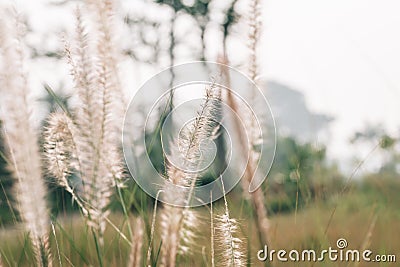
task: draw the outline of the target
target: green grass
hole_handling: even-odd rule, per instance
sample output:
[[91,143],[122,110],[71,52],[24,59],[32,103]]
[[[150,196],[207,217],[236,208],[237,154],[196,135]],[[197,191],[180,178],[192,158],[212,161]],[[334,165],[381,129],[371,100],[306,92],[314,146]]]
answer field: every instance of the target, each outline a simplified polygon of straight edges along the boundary
[[[271,218],[271,228],[270,245],[271,249],[314,249],[318,250],[330,247],[336,248],[336,239],[345,238],[348,242],[348,249],[357,249],[369,242],[368,248],[375,253],[397,254],[399,260],[400,240],[397,233],[400,222],[400,183],[398,179],[390,179],[379,177],[370,177],[362,182],[352,183],[348,191],[344,195],[334,194],[324,200],[311,202],[296,212],[274,214]],[[82,217],[78,213],[60,216],[54,224],[57,242],[53,234],[50,241],[55,266],[59,266],[59,258],[63,266],[98,266],[99,263],[93,238]],[[27,240],[27,235],[21,231],[21,227],[8,225],[2,228],[0,232],[0,250],[4,264],[8,266],[30,266],[33,261],[33,255]],[[265,266],[255,258],[258,250],[262,248],[256,235],[255,226],[249,205],[246,201],[241,200],[240,191],[235,191],[228,195],[232,216],[238,218],[241,226],[242,235],[245,239],[249,250],[248,255],[252,266]],[[202,224],[198,230],[199,236],[198,241],[193,248],[194,254],[189,258],[179,258],[179,266],[210,266],[210,257],[209,210],[203,207],[199,209],[202,217]],[[129,252],[129,245],[114,228],[108,225],[105,237],[105,243],[102,251],[104,266],[126,266]],[[114,212],[110,218],[119,229],[124,229],[123,233],[129,237],[126,216],[121,212]],[[325,263],[301,263],[301,266],[357,266],[353,263]],[[377,264],[372,263],[367,264],[361,262],[360,266],[396,266],[396,263]],[[153,251],[155,256],[160,245],[160,238],[156,235],[154,242]],[[223,208],[220,201],[214,204],[214,213],[222,212]],[[300,266],[289,262],[285,263],[275,262],[274,266]],[[141,214],[151,219],[151,210],[140,210]],[[143,247],[143,258],[147,250],[148,239],[144,238]],[[369,231],[375,215],[377,219],[375,226]]]

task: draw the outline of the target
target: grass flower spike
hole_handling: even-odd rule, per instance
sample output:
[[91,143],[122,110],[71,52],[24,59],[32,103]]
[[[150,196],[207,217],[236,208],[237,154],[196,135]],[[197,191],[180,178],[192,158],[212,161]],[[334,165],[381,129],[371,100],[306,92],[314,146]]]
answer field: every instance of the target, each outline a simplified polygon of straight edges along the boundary
[[[52,266],[49,245],[49,215],[46,201],[47,193],[47,189],[42,178],[41,161],[41,157],[39,153],[38,136],[32,121],[32,101],[29,97],[31,94],[28,84],[28,77],[24,70],[24,54],[21,39],[21,31],[22,26],[18,20],[6,25],[4,19],[14,20],[6,16],[2,16],[0,23],[0,32],[1,72],[0,83],[1,101],[0,105],[1,109],[1,118],[3,122],[3,134],[6,141],[7,147],[9,166],[15,179],[14,188],[14,195],[19,213],[24,224],[25,229],[29,234],[34,250],[36,258],[36,264],[39,266]],[[13,28],[6,26],[13,25]],[[18,36],[13,36],[15,32]]]

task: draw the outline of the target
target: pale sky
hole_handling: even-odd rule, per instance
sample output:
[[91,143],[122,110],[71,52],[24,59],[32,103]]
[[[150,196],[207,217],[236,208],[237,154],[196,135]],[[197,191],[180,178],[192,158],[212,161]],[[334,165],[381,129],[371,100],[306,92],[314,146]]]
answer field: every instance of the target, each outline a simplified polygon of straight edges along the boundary
[[[313,110],[330,114],[337,117],[331,128],[332,134],[332,145],[328,148],[335,158],[347,158],[352,151],[347,142],[349,135],[362,128],[367,123],[379,122],[384,124],[390,132],[399,131],[400,127],[400,14],[400,0],[334,0],[330,1],[310,0],[268,0],[264,5],[264,30],[262,50],[263,63],[267,79],[275,79],[301,90],[306,95],[306,101]],[[358,151],[365,155],[366,151]]]

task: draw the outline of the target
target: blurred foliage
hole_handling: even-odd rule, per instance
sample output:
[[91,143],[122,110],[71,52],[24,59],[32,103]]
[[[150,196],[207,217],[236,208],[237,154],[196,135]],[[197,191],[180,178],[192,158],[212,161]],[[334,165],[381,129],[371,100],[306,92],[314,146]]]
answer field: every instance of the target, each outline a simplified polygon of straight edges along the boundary
[[182,11],[183,11],[194,17],[199,18],[201,18],[207,16],[209,12],[209,8],[208,8],[210,1],[211,0],[200,0],[192,1],[170,0],[156,0],[154,1],[158,4],[164,4],[170,6],[175,12]]
[[396,176],[400,175],[400,129],[397,135],[391,135],[385,132],[384,127],[379,124],[375,125],[368,125],[362,130],[356,132],[350,140],[351,144],[367,143],[373,145],[378,144],[381,153],[385,155],[385,159],[380,169],[379,173],[387,173]]
[[[301,209],[314,203],[325,203],[340,192],[345,184],[345,179],[336,165],[329,163],[326,159],[326,146],[316,146],[310,143],[302,143],[289,136],[284,137],[280,136],[277,140],[277,148],[274,162],[268,176],[267,182],[265,183],[267,200],[266,206],[271,214],[288,213]],[[145,206],[151,208],[153,200],[148,197],[132,179],[128,179],[121,193],[126,207],[135,213],[143,212]],[[77,210],[72,202],[70,195],[54,183],[52,177],[45,177],[49,185],[53,215]],[[2,224],[10,222],[13,217],[4,194],[10,190],[12,182],[9,174],[5,168],[5,162],[2,157],[0,163],[1,183],[3,188],[0,194],[0,208]],[[164,160],[161,148],[160,130],[156,128],[153,133],[148,134],[146,143],[153,147],[147,147],[152,162],[156,163],[156,167],[161,174],[165,172]],[[53,109],[62,104],[68,109],[68,99],[54,93],[50,88],[49,97],[45,98]],[[392,149],[398,139],[383,134],[381,141],[382,149]],[[371,189],[372,179],[367,175],[365,181],[359,182],[358,189],[367,193],[376,189]],[[389,180],[394,177],[395,166],[390,169],[387,162],[385,174],[380,177]],[[121,198],[116,197],[111,205],[113,210],[121,210]],[[208,173],[201,183],[207,183],[213,180],[212,174]],[[239,190],[234,190],[232,194],[238,194]],[[1,152],[5,151],[2,146]],[[222,158],[219,163],[223,164]],[[393,160],[393,164],[398,163]]]
[[390,136],[385,134],[381,138],[380,145],[382,149],[389,149],[393,147],[397,141],[398,140]]
[[238,22],[239,18],[239,14],[235,11],[235,6],[237,2],[237,0],[233,0],[226,11],[226,15],[224,21],[222,25],[223,29],[224,37],[224,42],[226,42],[226,40],[231,30],[231,28],[234,24]]
[[[309,143],[300,143],[291,137],[278,137],[277,148],[274,162],[270,171],[267,182],[268,186],[268,201],[267,205],[272,213],[289,212],[300,208],[314,200],[323,200],[338,191],[341,185],[342,177],[336,166],[329,166],[326,161],[326,149],[324,146],[316,147]],[[336,186],[332,186],[335,182]]]
[[[12,202],[11,194],[10,193],[12,189],[12,178],[10,173],[7,168],[7,159],[5,153],[5,146],[4,137],[2,133],[0,136],[0,225],[12,222],[15,210],[8,204]],[[2,124],[0,120],[0,129],[2,129]],[[0,132],[3,133],[3,131]]]
[[[137,61],[151,64],[158,63],[163,53],[167,53],[172,66],[175,62],[175,54],[174,50],[176,46],[186,43],[186,38],[180,40],[176,38],[174,29],[176,28],[175,22],[178,17],[182,15],[186,15],[192,18],[195,23],[195,27],[199,28],[200,51],[196,48],[190,47],[193,59],[198,60],[205,60],[206,47],[205,40],[205,34],[209,25],[217,23],[223,33],[223,42],[225,47],[227,38],[231,32],[232,26],[238,21],[239,15],[234,8],[238,0],[228,1],[225,9],[221,11],[224,18],[223,21],[212,21],[210,14],[212,12],[211,7],[212,1],[208,0],[195,0],[191,1],[171,0],[154,0],[155,4],[169,7],[173,13],[168,26],[168,36],[162,31],[160,22],[151,19],[139,13],[139,17],[132,18],[128,13],[124,20],[125,24],[129,27],[131,34],[136,37],[135,42],[139,43],[132,47],[125,49],[124,53]],[[168,44],[164,47],[160,44],[165,43],[166,36],[168,39]],[[149,38],[149,32],[156,33],[156,35]],[[143,49],[149,52],[150,53],[143,53]],[[191,35],[197,31],[191,30]]]

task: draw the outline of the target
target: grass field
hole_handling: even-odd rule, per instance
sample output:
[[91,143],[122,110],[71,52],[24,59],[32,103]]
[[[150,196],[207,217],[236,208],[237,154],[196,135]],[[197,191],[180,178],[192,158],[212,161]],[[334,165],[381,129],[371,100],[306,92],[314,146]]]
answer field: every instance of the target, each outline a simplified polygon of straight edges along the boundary
[[[381,178],[377,176],[361,183],[353,184],[344,195],[333,195],[326,202],[316,201],[299,210],[288,213],[272,215],[270,219],[270,249],[281,250],[279,249],[291,250],[314,249],[318,252],[329,247],[336,248],[336,241],[340,238],[346,239],[348,243],[348,249],[370,249],[374,254],[395,254],[398,260],[400,248],[400,237],[397,231],[400,224],[400,211],[399,207],[400,199],[400,181],[393,179]],[[63,266],[96,266],[98,261],[95,247],[92,241],[92,236],[79,213],[60,215],[54,223],[55,232],[51,235],[51,251],[55,258],[54,264],[58,267],[60,258]],[[33,259],[32,252],[28,245],[28,237],[16,226],[3,226],[0,233],[1,244],[0,248],[4,263],[10,266],[29,266]],[[240,205],[235,205],[238,192],[233,192],[227,200],[231,205],[231,214],[238,219],[240,226],[240,235],[244,237],[244,241],[248,247],[248,263],[252,266],[265,266],[257,258],[257,251],[263,248],[259,243],[251,213],[247,210],[245,201]],[[209,225],[210,215],[207,208],[200,208],[202,225],[198,228],[196,245],[191,248],[194,254],[190,257],[181,259],[179,266],[210,266],[210,234]],[[118,231],[109,225],[105,235],[104,258],[105,266],[126,266],[126,260],[129,256],[130,247]],[[326,261],[322,262],[302,262],[301,266],[397,266],[397,263],[333,262]],[[126,229],[126,223],[122,214],[117,212],[109,218],[119,229]],[[300,266],[297,262],[280,262],[275,260],[272,266]],[[151,224],[151,210],[142,210],[147,214],[149,228]],[[223,208],[220,200],[214,207],[216,213]],[[160,244],[159,238],[155,238],[154,245],[155,252]],[[144,238],[143,247],[147,248],[148,238]],[[147,252],[145,248],[142,252],[144,258]],[[123,233],[128,236],[127,231]]]
[[[330,147],[325,146],[319,133],[326,132],[332,116],[315,113],[306,106],[305,94],[292,91],[307,122],[298,121],[289,96],[282,97],[275,114],[288,113],[293,128],[309,126],[313,136],[306,140],[275,121],[274,116],[264,95],[269,90],[268,81],[262,82],[264,64],[260,57],[263,10],[261,0],[243,1],[247,8],[244,13],[241,1],[232,0],[224,7],[216,5],[225,1],[194,0],[142,1],[143,6],[133,18],[128,11],[122,11],[118,0],[85,0],[72,7],[69,1],[57,1],[42,5],[44,14],[54,8],[66,15],[62,41],[51,48],[56,32],[35,36],[28,19],[9,5],[0,11],[0,266],[35,266],[164,267],[187,266],[193,267],[290,266],[397,266],[400,259],[400,167],[400,135],[378,126],[355,132],[348,144],[363,151],[373,148],[365,159],[358,160],[351,176],[347,177],[336,162],[330,158]],[[338,253],[370,250],[373,256],[390,257],[389,262],[351,262],[340,260],[310,260],[298,262],[275,258],[307,253],[319,255],[340,248]],[[275,259],[264,263],[261,259],[267,245]],[[362,165],[372,158],[381,165],[372,171]],[[229,50],[237,45],[245,50],[242,56]],[[158,73],[134,91],[150,73]],[[219,39],[207,34],[210,28]],[[321,118],[321,128],[313,126]],[[40,89],[45,95],[41,98],[37,96]],[[36,39],[46,42],[31,44]],[[280,90],[293,91],[279,85]],[[180,28],[186,24],[188,32]],[[180,60],[190,63],[179,65]]]

